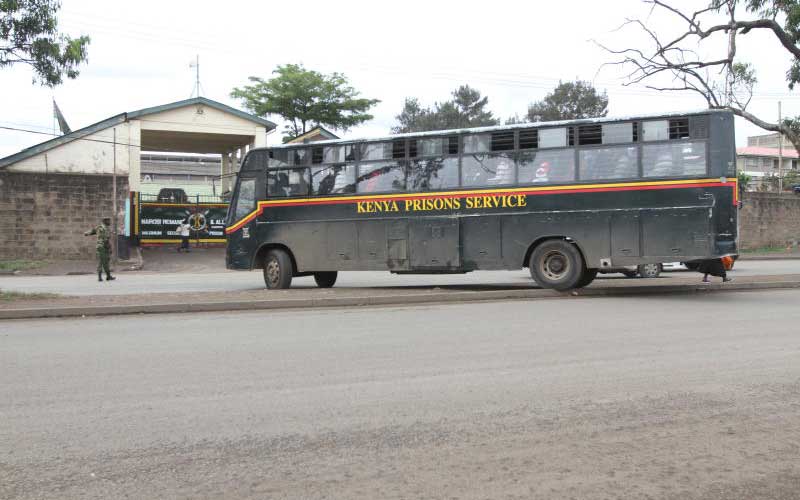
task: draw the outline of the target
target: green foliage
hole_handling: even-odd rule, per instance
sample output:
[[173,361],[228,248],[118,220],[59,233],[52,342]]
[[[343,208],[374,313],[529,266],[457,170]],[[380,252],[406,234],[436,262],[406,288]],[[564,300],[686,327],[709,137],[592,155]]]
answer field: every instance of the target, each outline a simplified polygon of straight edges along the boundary
[[59,0],[0,0],[0,68],[20,63],[30,65],[34,71],[34,81],[51,87],[62,83],[64,75],[72,80],[79,75],[78,66],[87,60],[87,48],[90,41],[88,35],[73,39],[58,32],[56,14],[60,7]]
[[541,101],[531,104],[528,109],[527,119],[532,122],[566,120],[588,118],[603,117],[607,115],[608,99],[606,92],[600,93],[588,82],[577,81],[573,82],[560,82],[556,88]]
[[488,97],[482,97],[480,92],[464,84],[451,93],[453,99],[440,103],[436,102],[432,108],[423,108],[417,98],[406,98],[403,109],[396,117],[399,124],[392,128],[392,133],[403,133],[497,125],[500,121],[493,117],[492,113],[486,110],[488,103]]
[[739,198],[741,199],[743,193],[747,191],[748,186],[751,181],[751,176],[742,171],[737,174],[738,182]]
[[230,96],[241,100],[245,108],[260,116],[278,115],[290,122],[285,131],[285,140],[303,134],[315,126],[320,125],[334,129],[346,130],[374,118],[366,112],[380,100],[359,98],[359,94],[349,83],[346,77],[338,72],[328,75],[305,69],[302,65],[288,64],[276,68],[272,73],[277,76],[267,80],[251,76],[248,80],[253,84],[238,88],[234,88]]

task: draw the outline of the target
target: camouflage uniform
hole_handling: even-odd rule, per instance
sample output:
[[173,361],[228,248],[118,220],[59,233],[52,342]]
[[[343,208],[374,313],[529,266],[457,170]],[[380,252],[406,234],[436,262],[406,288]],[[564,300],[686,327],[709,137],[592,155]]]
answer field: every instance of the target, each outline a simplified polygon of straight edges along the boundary
[[104,222],[83,234],[88,235],[97,235],[96,252],[98,263],[97,267],[98,281],[102,281],[102,272],[105,272],[107,281],[116,279],[112,276],[111,277],[109,264],[110,258],[111,248],[109,240],[109,230],[104,220]]

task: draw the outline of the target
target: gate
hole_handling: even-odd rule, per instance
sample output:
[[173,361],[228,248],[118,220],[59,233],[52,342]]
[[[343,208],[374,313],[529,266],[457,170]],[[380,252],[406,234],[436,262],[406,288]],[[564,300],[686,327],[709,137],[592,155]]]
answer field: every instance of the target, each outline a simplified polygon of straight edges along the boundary
[[197,244],[224,244],[226,240],[225,235],[225,220],[228,208],[228,203],[218,201],[218,197],[211,197],[199,195],[167,198],[163,196],[131,193],[132,215],[132,234],[139,244],[144,246],[168,244],[176,244],[180,242],[180,237],[176,227],[183,221],[188,219],[191,229],[191,239]]

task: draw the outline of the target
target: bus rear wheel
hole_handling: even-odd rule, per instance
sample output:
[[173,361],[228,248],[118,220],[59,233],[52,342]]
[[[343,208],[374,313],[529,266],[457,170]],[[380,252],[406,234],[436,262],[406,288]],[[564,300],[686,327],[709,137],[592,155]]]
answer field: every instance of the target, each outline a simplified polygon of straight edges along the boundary
[[314,273],[314,279],[319,288],[329,288],[333,287],[337,279],[338,275],[338,271],[333,271],[331,272],[318,272]]
[[598,269],[584,269],[580,280],[576,286],[578,288],[582,288],[587,286],[594,281],[598,273]]
[[273,249],[266,254],[263,266],[263,272],[265,284],[268,289],[285,289],[290,288],[294,270],[291,259],[285,251],[278,249]]
[[584,265],[583,257],[574,245],[564,240],[550,240],[541,244],[532,252],[529,262],[529,269],[534,280],[542,287],[560,290],[568,290],[578,287],[583,277]]

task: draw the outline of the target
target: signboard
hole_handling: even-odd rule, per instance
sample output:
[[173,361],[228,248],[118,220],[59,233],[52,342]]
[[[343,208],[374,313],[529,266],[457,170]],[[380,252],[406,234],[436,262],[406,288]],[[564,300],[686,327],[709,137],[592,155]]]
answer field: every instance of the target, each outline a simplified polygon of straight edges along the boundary
[[186,204],[151,202],[140,202],[136,230],[141,244],[178,243],[180,238],[177,228],[186,219],[192,227],[190,239],[204,243],[222,243],[226,242],[225,233],[225,219],[228,207],[227,203],[208,203]]

